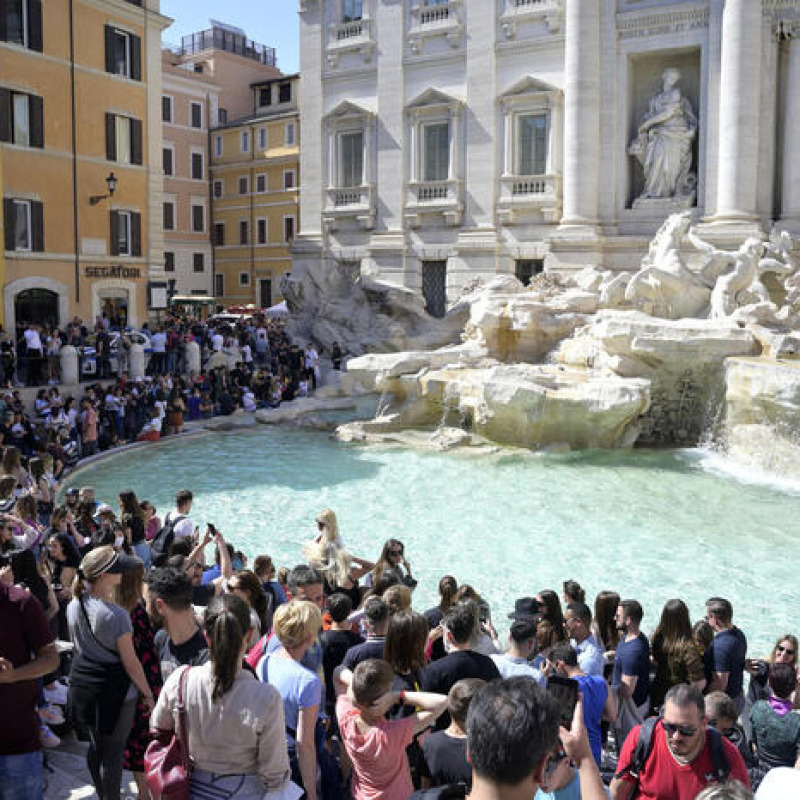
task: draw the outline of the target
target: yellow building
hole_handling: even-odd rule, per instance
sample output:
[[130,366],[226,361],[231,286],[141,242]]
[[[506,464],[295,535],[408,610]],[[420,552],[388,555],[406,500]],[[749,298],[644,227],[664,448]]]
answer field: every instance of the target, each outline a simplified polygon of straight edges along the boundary
[[300,132],[297,99],[299,80],[298,75],[286,75],[251,84],[255,113],[211,131],[212,231],[215,261],[215,293],[219,303],[226,305],[254,304],[259,307],[268,307],[280,301],[280,280],[291,268],[291,244],[299,224],[298,201]]
[[148,316],[148,280],[163,277],[161,102],[161,33],[170,21],[159,13],[159,0],[48,0],[44,14],[41,0],[14,0],[0,4],[0,152],[3,164],[1,225],[5,252],[3,303],[6,328],[27,321],[63,325],[75,315],[89,322],[104,313],[118,324],[141,324]]

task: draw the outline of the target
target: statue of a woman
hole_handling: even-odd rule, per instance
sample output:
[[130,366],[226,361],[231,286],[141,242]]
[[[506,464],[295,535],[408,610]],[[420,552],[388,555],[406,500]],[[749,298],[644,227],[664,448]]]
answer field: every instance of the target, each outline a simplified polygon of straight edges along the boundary
[[676,86],[681,76],[679,69],[669,68],[663,72],[663,90],[654,96],[639,128],[637,138],[631,143],[628,152],[639,160],[644,170],[645,186],[640,198],[678,198],[691,196],[695,189],[696,177],[692,170],[692,143],[697,131],[697,119],[690,103]]

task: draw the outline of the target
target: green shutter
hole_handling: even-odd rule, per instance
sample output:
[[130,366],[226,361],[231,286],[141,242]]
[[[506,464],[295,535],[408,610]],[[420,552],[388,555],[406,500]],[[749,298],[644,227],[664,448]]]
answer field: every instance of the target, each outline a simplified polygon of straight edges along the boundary
[[3,224],[5,236],[5,251],[13,251],[15,247],[16,211],[15,205],[13,199],[4,198],[3,203]]
[[44,148],[43,98],[35,95],[29,95],[29,102],[30,147]]
[[142,121],[137,119],[130,119],[131,129],[131,163],[135,165],[143,165],[143,128]]
[[130,216],[131,224],[131,255],[137,257],[142,255],[141,229],[141,215],[138,213],[131,212]]

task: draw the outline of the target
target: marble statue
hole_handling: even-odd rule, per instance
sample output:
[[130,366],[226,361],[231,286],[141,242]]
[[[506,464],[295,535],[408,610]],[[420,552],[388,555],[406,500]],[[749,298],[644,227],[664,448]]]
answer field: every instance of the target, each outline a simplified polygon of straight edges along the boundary
[[639,199],[660,199],[687,198],[693,196],[697,178],[692,169],[692,144],[697,132],[697,118],[688,99],[684,97],[676,86],[681,76],[679,69],[669,68],[663,72],[663,89],[654,96],[639,127],[637,136],[630,145],[628,152],[640,162],[644,171],[645,185]]

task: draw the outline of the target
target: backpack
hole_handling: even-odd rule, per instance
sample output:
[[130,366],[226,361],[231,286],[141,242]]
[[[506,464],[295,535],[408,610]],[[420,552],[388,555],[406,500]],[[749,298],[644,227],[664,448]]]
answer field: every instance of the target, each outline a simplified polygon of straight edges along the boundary
[[[634,789],[630,797],[634,798],[638,796],[639,779],[653,748],[655,727],[662,717],[654,716],[646,719],[641,725],[637,741],[629,765],[615,774],[615,780],[628,776],[634,779]],[[706,733],[711,755],[715,781],[722,783],[726,781],[730,771],[730,765],[724,751],[721,732],[712,727],[706,727]]]
[[187,518],[186,515],[177,514],[173,519],[168,512],[163,526],[156,534],[151,543],[152,562],[154,567],[161,567],[165,566],[169,557],[169,552],[175,537],[174,529],[178,523]]

